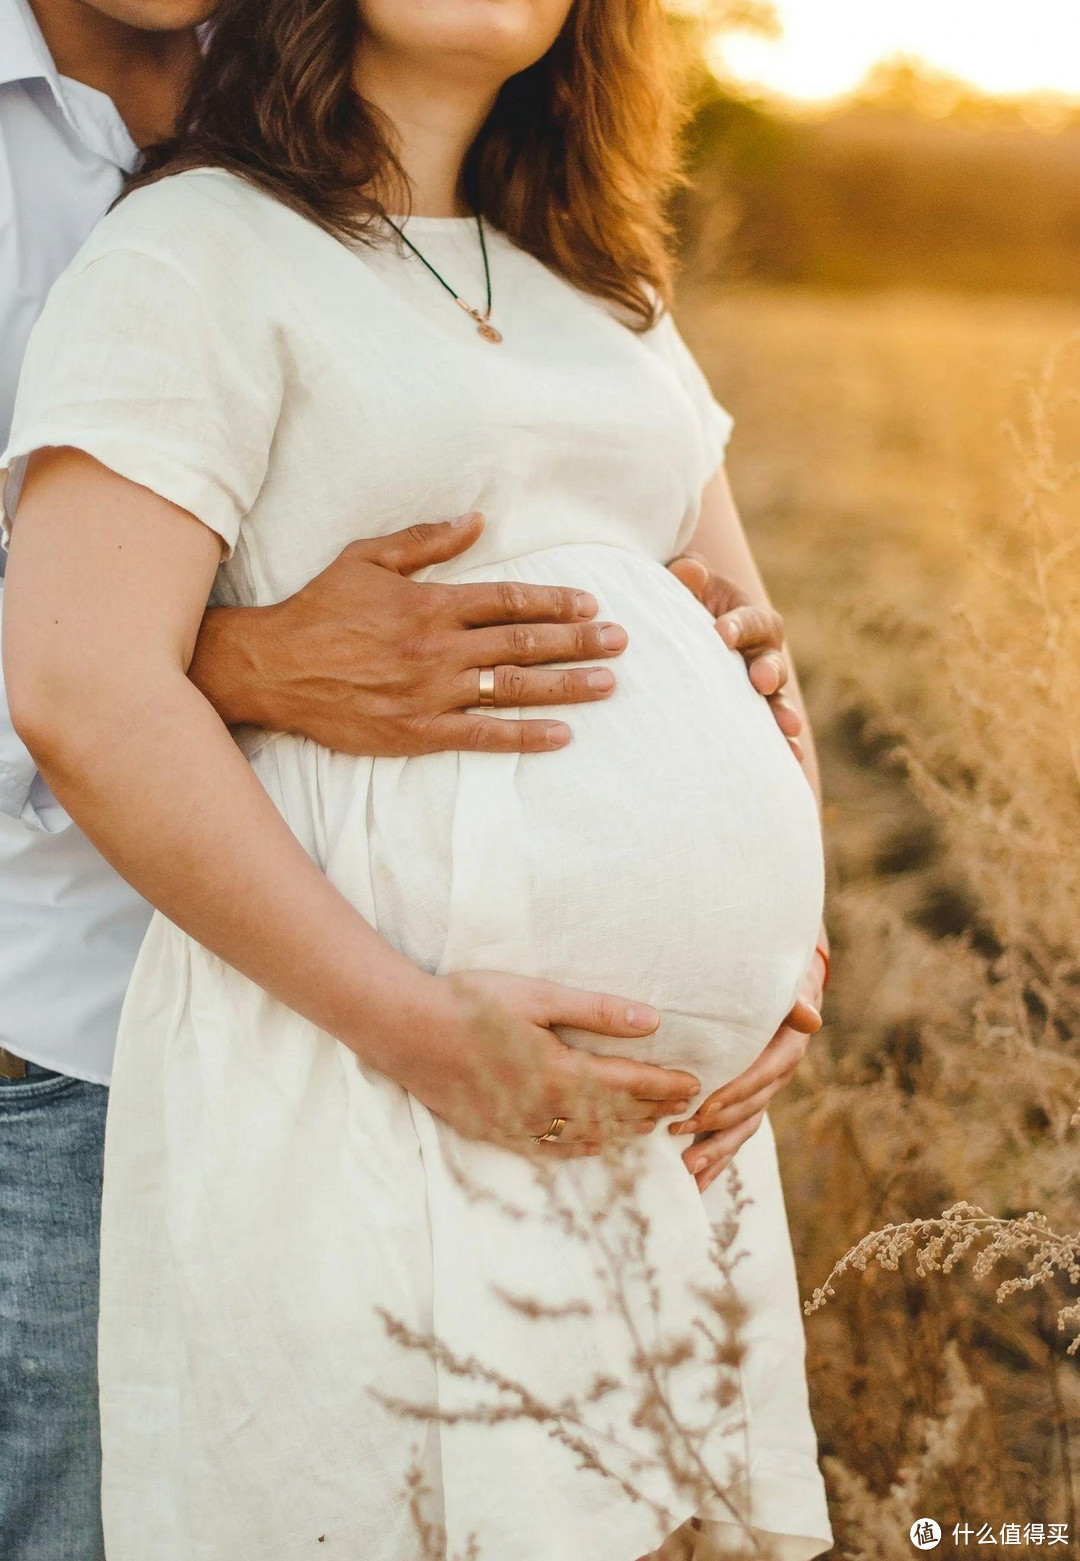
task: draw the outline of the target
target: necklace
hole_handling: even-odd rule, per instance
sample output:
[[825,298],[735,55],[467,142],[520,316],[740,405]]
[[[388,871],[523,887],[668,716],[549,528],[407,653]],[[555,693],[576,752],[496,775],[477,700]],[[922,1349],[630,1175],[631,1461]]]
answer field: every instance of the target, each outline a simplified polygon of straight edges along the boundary
[[486,285],[486,307],[482,314],[463,300],[393,220],[387,216],[386,220],[406,245],[450,295],[461,309],[471,317],[476,324],[480,336],[486,341],[493,344],[502,343],[503,336],[490,322],[492,299],[491,276],[481,214],[476,213],[476,220],[483,260]]

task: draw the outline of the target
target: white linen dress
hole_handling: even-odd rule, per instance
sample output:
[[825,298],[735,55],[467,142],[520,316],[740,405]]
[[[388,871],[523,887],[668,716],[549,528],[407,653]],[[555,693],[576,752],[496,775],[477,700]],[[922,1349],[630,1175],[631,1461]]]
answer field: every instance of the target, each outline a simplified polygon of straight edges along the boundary
[[[6,465],[45,445],[73,445],[193,513],[224,541],[216,601],[266,605],[295,592],[352,540],[479,508],[488,521],[480,543],[436,578],[549,582],[587,588],[630,636],[610,701],[564,713],[575,733],[566,750],[537,756],[461,754],[375,761],[336,755],[298,737],[249,733],[242,740],[260,779],[307,850],[383,936],[428,970],[506,969],[653,1002],[664,1016],[658,1036],[607,1048],[693,1069],[710,1091],[755,1058],[791,1004],[812,955],[822,902],[822,858],[814,797],[766,707],[701,607],[664,567],[692,535],[704,486],[721,461],[730,426],[668,318],[641,335],[496,233],[489,242],[499,347],[486,343],[418,261],[394,246],[350,248],[232,175],[202,169],[137,192],[106,218],[54,291],[30,342]],[[652,1458],[649,1428],[631,1423],[631,1340],[588,1250],[551,1219],[550,1199],[523,1158],[464,1140],[401,1089],[156,916],[124,1008],[109,1117],[102,1252],[101,1381],[108,1561],[416,1561],[421,1553],[404,1492],[416,1458],[453,1557],[474,1537],[483,1561],[633,1561],[694,1510]],[[797,1292],[771,1137],[764,1129],[741,1159],[752,1203],[742,1218],[739,1286],[750,1309],[737,1403],[703,1430],[702,1460],[731,1489],[744,1520],[795,1561],[830,1543],[806,1398]],[[679,1157],[686,1143],[659,1131],[646,1139],[634,1195],[656,1291],[625,1273],[628,1318],[647,1344],[693,1335],[712,1283],[709,1215]],[[630,1500],[533,1419],[418,1426],[387,1406],[386,1396],[452,1413],[506,1399],[389,1340],[379,1310],[555,1404],[586,1394],[600,1373],[620,1384],[590,1409],[599,1448],[653,1503]],[[408,233],[466,298],[483,301],[483,272],[471,220],[412,219]],[[557,1196],[582,1216],[603,1210],[608,1169],[582,1160],[558,1166]],[[673,1373],[672,1397],[694,1425],[701,1403],[701,1369]],[[506,1302],[507,1293],[563,1309],[539,1321]],[[713,1501],[701,1515],[723,1523],[730,1511]]]

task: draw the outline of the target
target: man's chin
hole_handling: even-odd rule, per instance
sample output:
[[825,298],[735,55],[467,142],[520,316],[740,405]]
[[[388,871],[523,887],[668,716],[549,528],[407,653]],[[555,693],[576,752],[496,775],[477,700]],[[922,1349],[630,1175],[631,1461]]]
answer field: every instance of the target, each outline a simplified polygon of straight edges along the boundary
[[134,28],[149,32],[176,32],[187,31],[208,21],[217,9],[218,0],[88,0],[88,4],[100,13]]

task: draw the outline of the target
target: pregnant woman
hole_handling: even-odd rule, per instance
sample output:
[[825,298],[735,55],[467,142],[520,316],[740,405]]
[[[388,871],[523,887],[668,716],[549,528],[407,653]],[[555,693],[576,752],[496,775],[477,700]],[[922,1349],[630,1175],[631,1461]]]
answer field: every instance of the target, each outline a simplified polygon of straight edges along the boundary
[[[700,1465],[722,1487],[742,1458],[749,1499],[692,1497],[656,1453],[629,1386],[635,1343],[696,1337],[709,1318],[710,1224],[669,1122],[756,1058],[794,1001],[813,960],[823,898],[818,813],[804,773],[709,616],[664,566],[689,544],[729,574],[751,568],[721,469],[729,426],[661,304],[667,277],[656,198],[669,168],[659,0],[225,0],[178,143],[162,148],[57,286],[30,344],[6,465],[12,537],[5,650],[12,710],[59,796],[100,847],[158,908],[125,1004],[110,1111],[103,1232],[101,1361],[105,1523],[110,1561],[417,1561],[422,1552],[405,1492],[415,1462],[451,1557],[475,1540],[481,1561],[633,1561],[692,1515],[737,1538],[736,1512],[786,1557],[811,1557],[829,1545],[797,1348],[759,1400],[745,1375],[739,1400],[701,1423]],[[269,605],[296,591],[354,538],[478,509],[487,529],[468,557],[433,572],[461,590],[477,579],[581,585],[629,635],[616,690],[555,754],[352,759],[291,735],[229,734],[185,675],[206,600]],[[603,1459],[650,1498],[638,1502],[530,1415],[504,1413],[506,1394],[388,1336],[386,1317],[557,1406],[589,1398]],[[602,1218],[612,1167],[594,1148],[633,1139],[634,1186],[625,1194],[652,1281],[628,1273],[621,1317],[572,1221]],[[746,1225],[756,1253],[778,1252],[778,1284],[759,1284],[745,1329],[752,1343],[777,1307],[798,1336],[782,1210],[765,1141]],[[614,1037],[592,1072],[606,1089],[589,1118],[571,1107],[586,1028]],[[553,997],[551,983],[640,997],[598,1016],[593,998]],[[489,703],[492,673],[481,666],[447,700]],[[701,1420],[701,1372],[671,1390]],[[482,1394],[495,1424],[467,1418]],[[410,1422],[401,1401],[441,1417]]]

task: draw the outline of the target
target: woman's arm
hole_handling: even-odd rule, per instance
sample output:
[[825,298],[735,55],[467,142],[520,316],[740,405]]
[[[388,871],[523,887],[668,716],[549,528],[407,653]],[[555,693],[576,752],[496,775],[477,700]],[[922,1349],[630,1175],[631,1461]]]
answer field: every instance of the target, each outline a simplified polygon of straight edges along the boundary
[[[539,1132],[555,1114],[581,1124],[563,1137],[586,1137],[579,1083],[602,1089],[624,1123],[661,1115],[659,1104],[695,1093],[690,1076],[618,1059],[614,1069],[599,1068],[549,1034],[549,1023],[582,1024],[608,1034],[640,1036],[656,1027],[654,1011],[510,977],[472,983],[470,991],[422,972],[380,938],[307,857],[209,704],[186,676],[222,544],[216,534],[184,511],[74,450],[46,450],[32,458],[21,500],[6,583],[4,658],[13,721],[61,802],[120,873],[177,925],[262,987],[469,1132],[495,1138],[507,1130],[487,1101],[482,1122],[463,1123],[462,1112],[472,1111],[490,1070],[510,1092],[542,1080],[529,1126]],[[500,1045],[496,1066],[476,1055],[475,1000],[503,1007],[518,1045]],[[547,1011],[571,1007],[579,1016],[555,1018]]]
[[[773,1097],[789,1081],[804,1056],[809,1037],[821,1027],[820,1009],[827,972],[828,935],[822,923],[816,953],[797,1002],[763,1052],[748,1069],[703,1101],[691,1119],[670,1126],[673,1134],[705,1135],[684,1151],[683,1158],[702,1192],[724,1171],[744,1142],[756,1132]],[[730,579],[754,601],[771,610],[768,594],[747,540],[723,466],[705,488],[699,523],[687,551],[701,557],[710,569]],[[815,745],[798,682],[788,656],[789,674],[785,689],[803,722],[799,737],[804,767],[821,807],[821,787]]]

